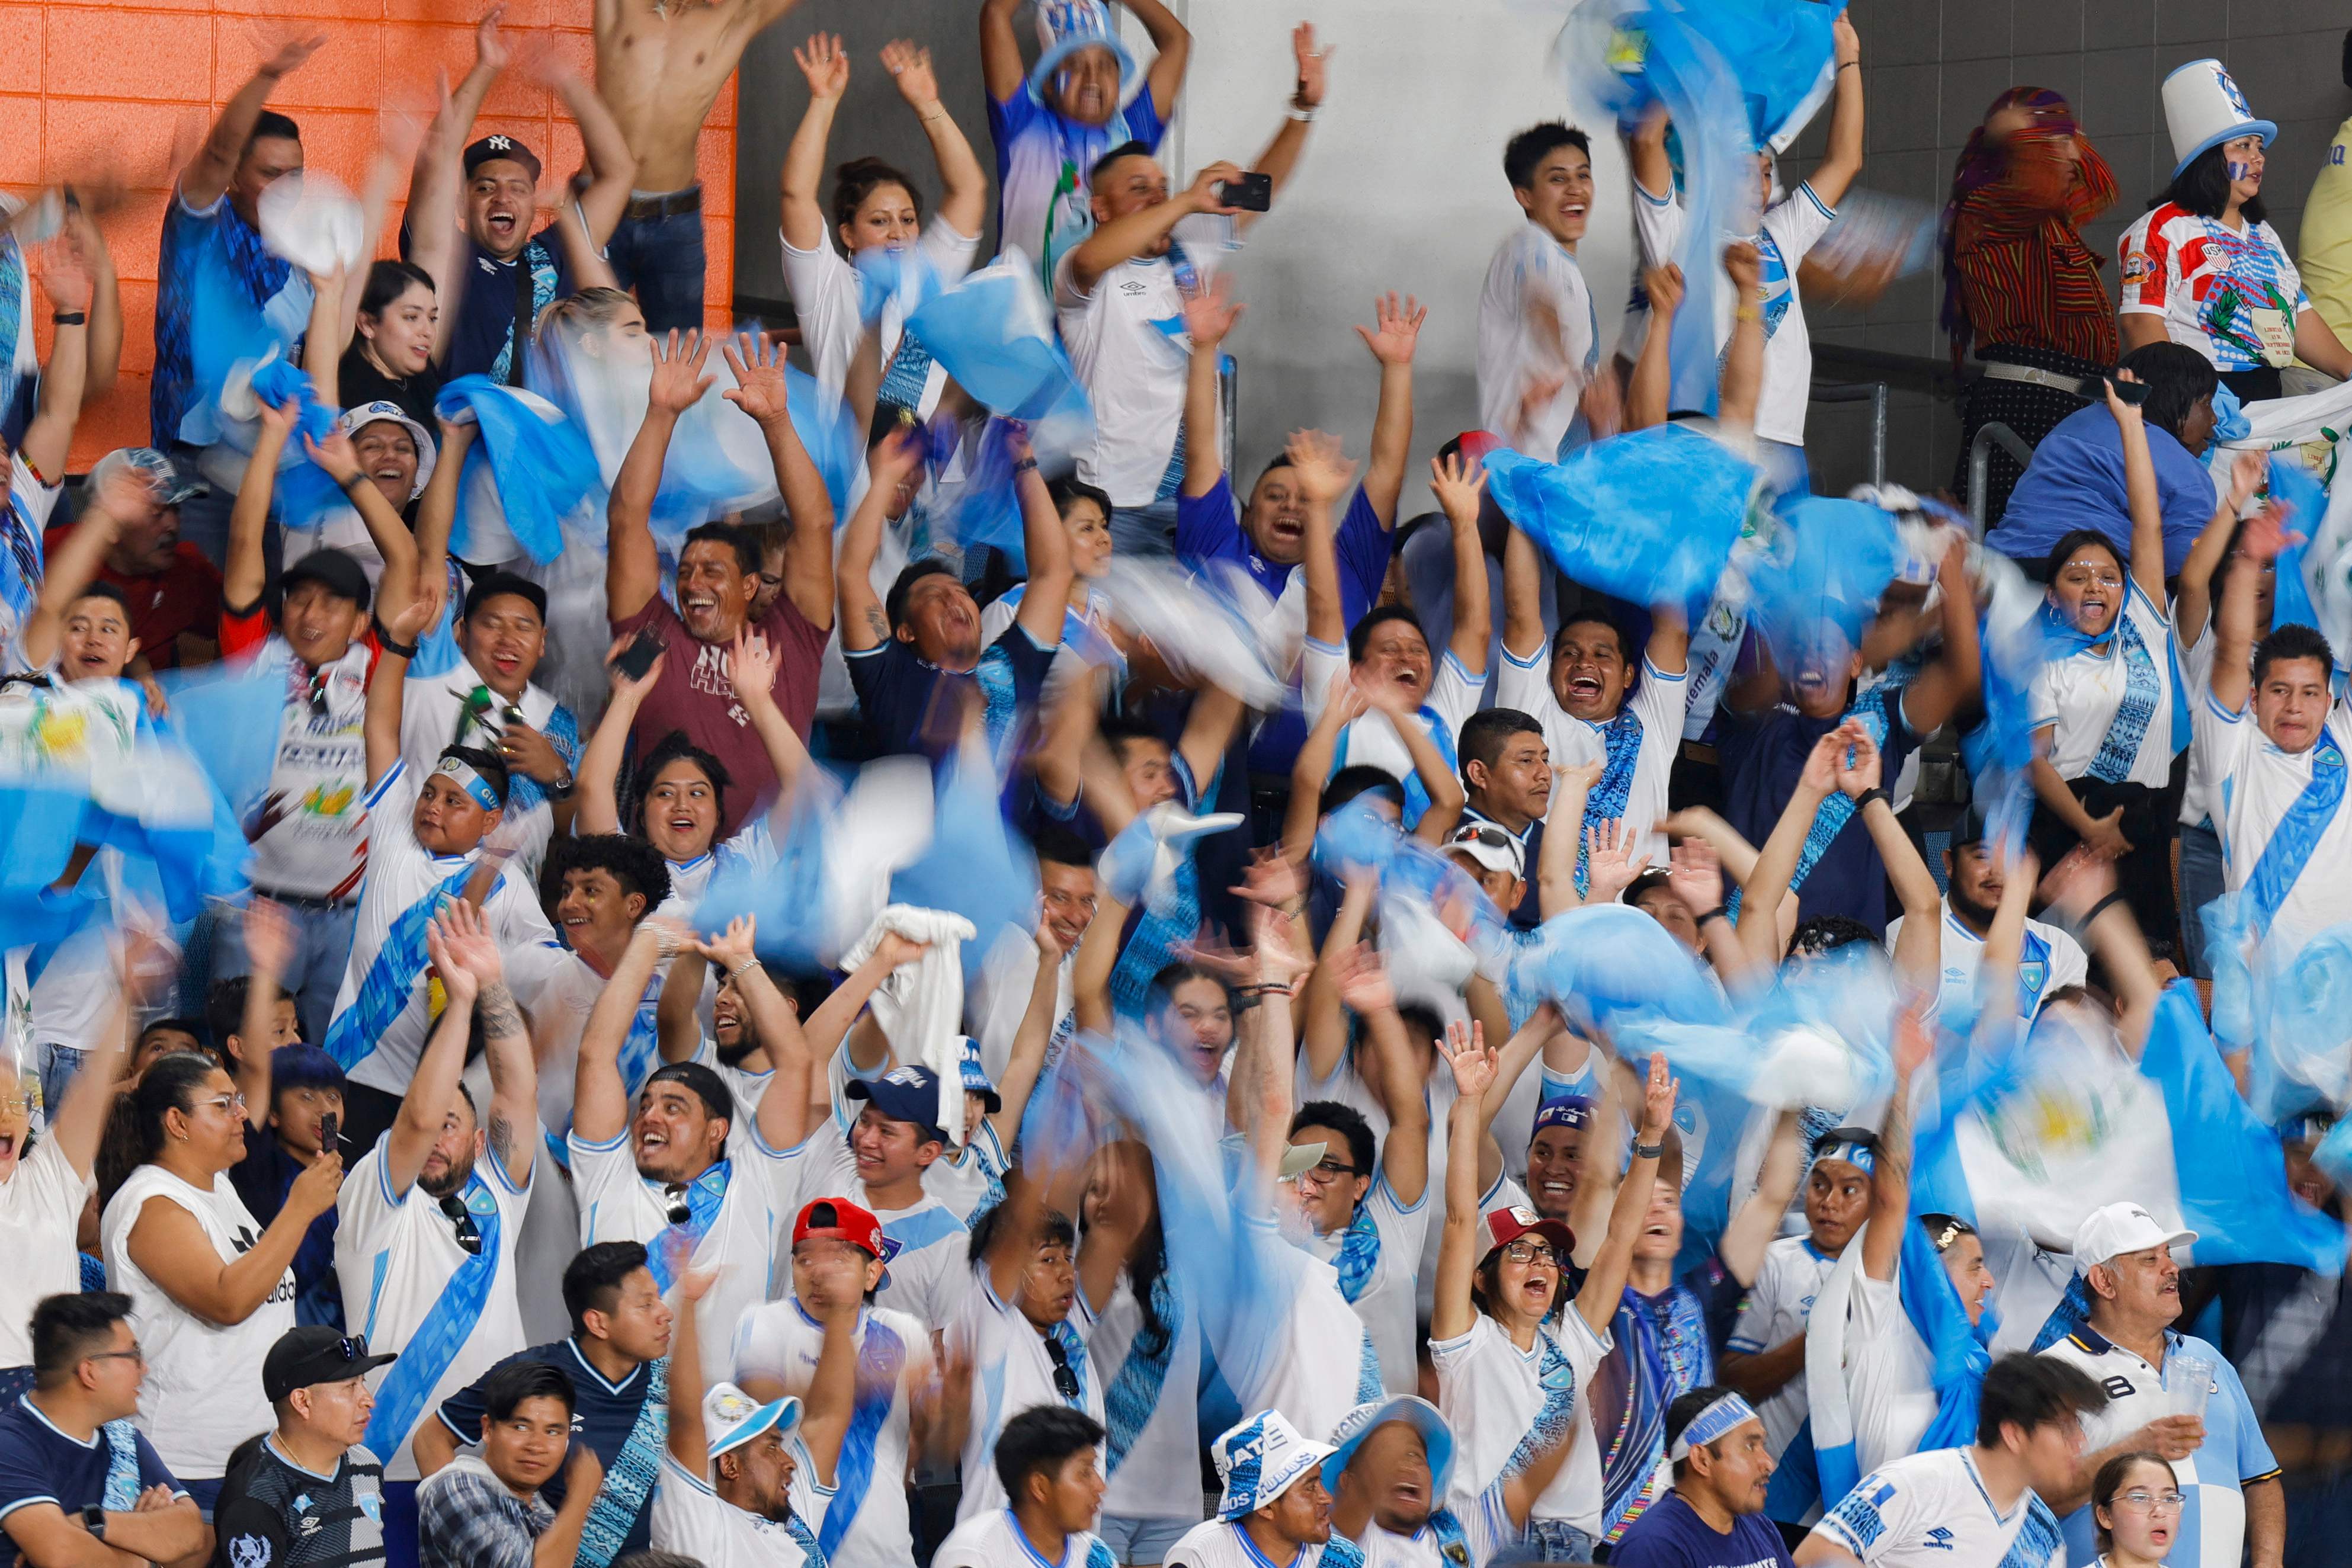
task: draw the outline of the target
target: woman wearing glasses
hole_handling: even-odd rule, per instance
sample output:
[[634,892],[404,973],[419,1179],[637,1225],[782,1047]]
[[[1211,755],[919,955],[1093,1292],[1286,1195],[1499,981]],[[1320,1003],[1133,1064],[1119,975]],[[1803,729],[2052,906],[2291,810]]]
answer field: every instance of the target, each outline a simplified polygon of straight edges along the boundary
[[142,1162],[105,1207],[100,1229],[110,1284],[130,1296],[149,1371],[141,1390],[138,1425],[210,1520],[232,1449],[275,1421],[257,1371],[271,1344],[295,1325],[297,1287],[290,1264],[312,1220],[333,1207],[343,1176],[340,1154],[325,1152],[295,1180],[277,1218],[262,1228],[240,1200],[226,1174],[243,1155],[248,1119],[245,1101],[229,1076],[208,1058],[174,1053],[152,1065],[132,1093],[131,1105]]
[[2185,1500],[2173,1467],[2158,1453],[2143,1450],[2120,1454],[2101,1466],[2093,1485],[2094,1512],[2099,1552],[2094,1568],[2160,1568],[2179,1535]]

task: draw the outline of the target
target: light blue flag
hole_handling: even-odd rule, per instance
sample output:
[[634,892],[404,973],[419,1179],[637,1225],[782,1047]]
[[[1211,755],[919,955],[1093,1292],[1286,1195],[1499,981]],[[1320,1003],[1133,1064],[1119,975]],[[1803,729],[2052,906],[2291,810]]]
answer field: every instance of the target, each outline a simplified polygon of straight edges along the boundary
[[443,418],[477,423],[479,435],[467,451],[451,549],[460,559],[489,563],[513,559],[504,535],[537,562],[551,561],[562,549],[562,517],[602,482],[594,454],[584,435],[551,402],[523,388],[505,386],[479,374],[461,377],[446,384],[436,399],[436,413]]
[[906,327],[966,392],[994,413],[1024,421],[1032,426],[1032,440],[1042,450],[1066,452],[1093,426],[1092,412],[1073,366],[1058,340],[1051,309],[1036,279],[1009,256],[971,274],[956,286],[934,296],[907,319]]
[[1026,928],[1034,921],[1038,886],[1035,857],[1024,838],[1008,825],[1002,810],[1003,781],[982,755],[967,746],[938,779],[934,833],[929,852],[898,871],[891,883],[890,902],[955,913],[972,922],[977,939],[962,944],[961,954],[967,982],[976,978],[1001,934],[1009,926]]
[[1864,502],[1802,495],[1784,501],[1779,509],[1784,527],[1776,531],[1771,550],[1749,567],[1753,622],[1762,631],[1776,664],[1785,673],[1797,672],[1828,644],[1827,632],[1834,630],[1848,653],[1859,646],[1862,631],[1906,557],[1893,517],[1882,508]]
[[270,360],[252,369],[250,385],[255,399],[276,409],[292,401],[298,407],[297,422],[276,477],[274,496],[283,528],[311,528],[331,513],[350,509],[337,481],[310,458],[303,439],[323,444],[333,433],[338,411],[318,400],[309,373],[281,358]]
[[1759,476],[1757,468],[1712,437],[1683,424],[1671,423],[1580,447],[1555,465],[1499,449],[1486,458],[1489,492],[1510,522],[1540,545],[1557,568],[1576,581],[1640,605],[1676,603],[1695,624],[1702,616],[1745,522]]

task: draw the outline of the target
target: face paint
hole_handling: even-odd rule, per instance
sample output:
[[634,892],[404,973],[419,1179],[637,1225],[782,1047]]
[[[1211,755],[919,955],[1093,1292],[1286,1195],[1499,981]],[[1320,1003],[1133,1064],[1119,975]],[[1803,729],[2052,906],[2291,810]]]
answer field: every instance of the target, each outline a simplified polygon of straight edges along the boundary
[[2252,176],[2252,164],[2229,160],[2225,165],[2229,179],[2233,183],[2242,182]]

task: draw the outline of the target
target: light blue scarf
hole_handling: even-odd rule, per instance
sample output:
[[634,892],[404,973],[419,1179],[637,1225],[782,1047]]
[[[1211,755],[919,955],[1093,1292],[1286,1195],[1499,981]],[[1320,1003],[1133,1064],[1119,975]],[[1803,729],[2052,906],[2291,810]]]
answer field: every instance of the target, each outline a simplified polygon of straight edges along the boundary
[[667,1442],[668,1393],[667,1356],[647,1364],[648,1379],[643,1403],[629,1435],[604,1474],[597,1497],[583,1525],[574,1568],[606,1568],[619,1552],[652,1492]]
[[1150,1287],[1150,1306],[1163,1326],[1157,1346],[1147,1349],[1144,1342],[1149,1330],[1139,1331],[1121,1365],[1105,1390],[1107,1437],[1104,1470],[1107,1476],[1115,1475],[1155,1413],[1179,1337],[1187,1332],[1182,1299],[1164,1268]]
[[1573,1416],[1577,1388],[1575,1370],[1549,1331],[1538,1330],[1539,1363],[1538,1375],[1544,1399],[1529,1427],[1507,1459],[1500,1473],[1505,1479],[1522,1474],[1538,1457],[1559,1443]]
[[2346,792],[2347,759],[2333,735],[2323,729],[2320,739],[2312,750],[2312,778],[2289,808],[2259,856],[2245,887],[2252,901],[2254,928],[2265,934],[2337,812]]
[[1359,1207],[1344,1234],[1338,1254],[1333,1260],[1338,1274],[1339,1290],[1349,1304],[1357,1304],[1371,1282],[1381,1255],[1381,1239],[1376,1223],[1365,1209]]
[[[680,1255],[690,1260],[720,1212],[731,1176],[731,1161],[721,1159],[687,1186],[683,1196],[689,1210],[689,1218],[681,1226],[670,1226],[668,1229],[683,1232],[687,1239],[683,1249],[657,1244],[647,1247],[647,1266],[662,1293],[667,1294],[675,1280],[671,1260]],[[646,1180],[646,1185],[667,1200],[663,1184]]]
[[371,963],[352,1003],[331,1021],[323,1048],[346,1072],[373,1053],[385,1032],[410,1005],[427,964],[426,936],[434,916],[448,903],[457,900],[478,867],[470,861],[395,918]]
[[[1639,758],[1644,729],[1639,716],[1628,706],[1601,727],[1606,757],[1602,774],[1588,796],[1582,821],[1590,824],[1622,821]],[[1589,847],[1580,833],[1574,878],[1578,894],[1585,894],[1589,887]]]
[[478,1250],[461,1262],[379,1386],[364,1440],[370,1450],[389,1459],[409,1437],[432,1394],[477,1327],[498,1271],[501,1252],[502,1219],[497,1200],[478,1169],[469,1177],[464,1197],[466,1210],[475,1223],[480,1243]]
[[2126,674],[2126,690],[2088,771],[2090,777],[2105,782],[2122,782],[2128,778],[2162,693],[2162,685],[2144,637],[2131,620],[2127,610],[2117,616],[2116,628]]
[[[1440,753],[1450,773],[1460,773],[1454,736],[1435,710],[1424,705],[1417,714],[1428,737]],[[1430,799],[1417,770],[1409,766],[1402,784],[1404,799],[1403,820],[1408,831],[1429,808]],[[1349,745],[1353,725],[1340,732],[1331,769],[1333,776],[1349,765]]]
[[109,1450],[109,1463],[102,1500],[104,1511],[117,1512],[132,1511],[141,1490],[136,1446],[137,1433],[132,1422],[128,1417],[104,1423],[101,1429],[105,1435]]

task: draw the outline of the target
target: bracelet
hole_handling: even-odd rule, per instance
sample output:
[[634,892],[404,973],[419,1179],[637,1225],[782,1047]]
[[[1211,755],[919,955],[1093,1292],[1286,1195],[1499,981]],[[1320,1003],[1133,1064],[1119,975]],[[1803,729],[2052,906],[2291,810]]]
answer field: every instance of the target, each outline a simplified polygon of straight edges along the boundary
[[1305,106],[1298,103],[1294,99],[1286,106],[1286,115],[1290,120],[1302,123],[1312,123],[1316,119],[1318,111],[1317,106]]
[[58,312],[52,315],[52,323],[57,326],[82,326],[87,324],[87,314],[81,311]]
[[347,495],[355,497],[360,486],[370,482],[367,476],[363,472],[355,471],[352,475],[339,482],[339,487]]
[[1016,475],[1036,471],[1039,465],[1033,455],[1021,459],[1013,465],[1013,471]]
[[1261,1005],[1259,998],[1245,991],[1235,992],[1228,1011],[1236,1016],[1257,1008]]
[[1728,904],[1718,905],[1699,916],[1697,924],[1702,926],[1710,922],[1720,919],[1727,922],[1731,918]]
[[403,644],[396,642],[388,628],[378,619],[371,618],[378,643],[383,651],[406,660],[415,660],[419,649],[416,643]]
[[1846,68],[1859,68],[1859,60],[1842,62],[1836,68],[1840,71]]
[[1295,996],[1294,988],[1285,984],[1267,982],[1238,988],[1239,994],[1257,998],[1272,995],[1279,996],[1286,999]]
[[1751,303],[1743,303],[1735,311],[1736,320],[1743,322],[1761,322],[1762,313],[1759,307]]
[[1664,1145],[1663,1141],[1655,1145],[1643,1145],[1637,1141],[1633,1147],[1633,1155],[1637,1159],[1657,1159],[1662,1157],[1664,1151]]
[[760,967],[759,961],[755,956],[745,958],[741,963],[727,970],[730,980],[740,980],[743,975],[752,969]]
[[1891,798],[1883,787],[1874,786],[1855,796],[1855,810],[1857,814],[1874,801],[1886,804],[1892,809]]

